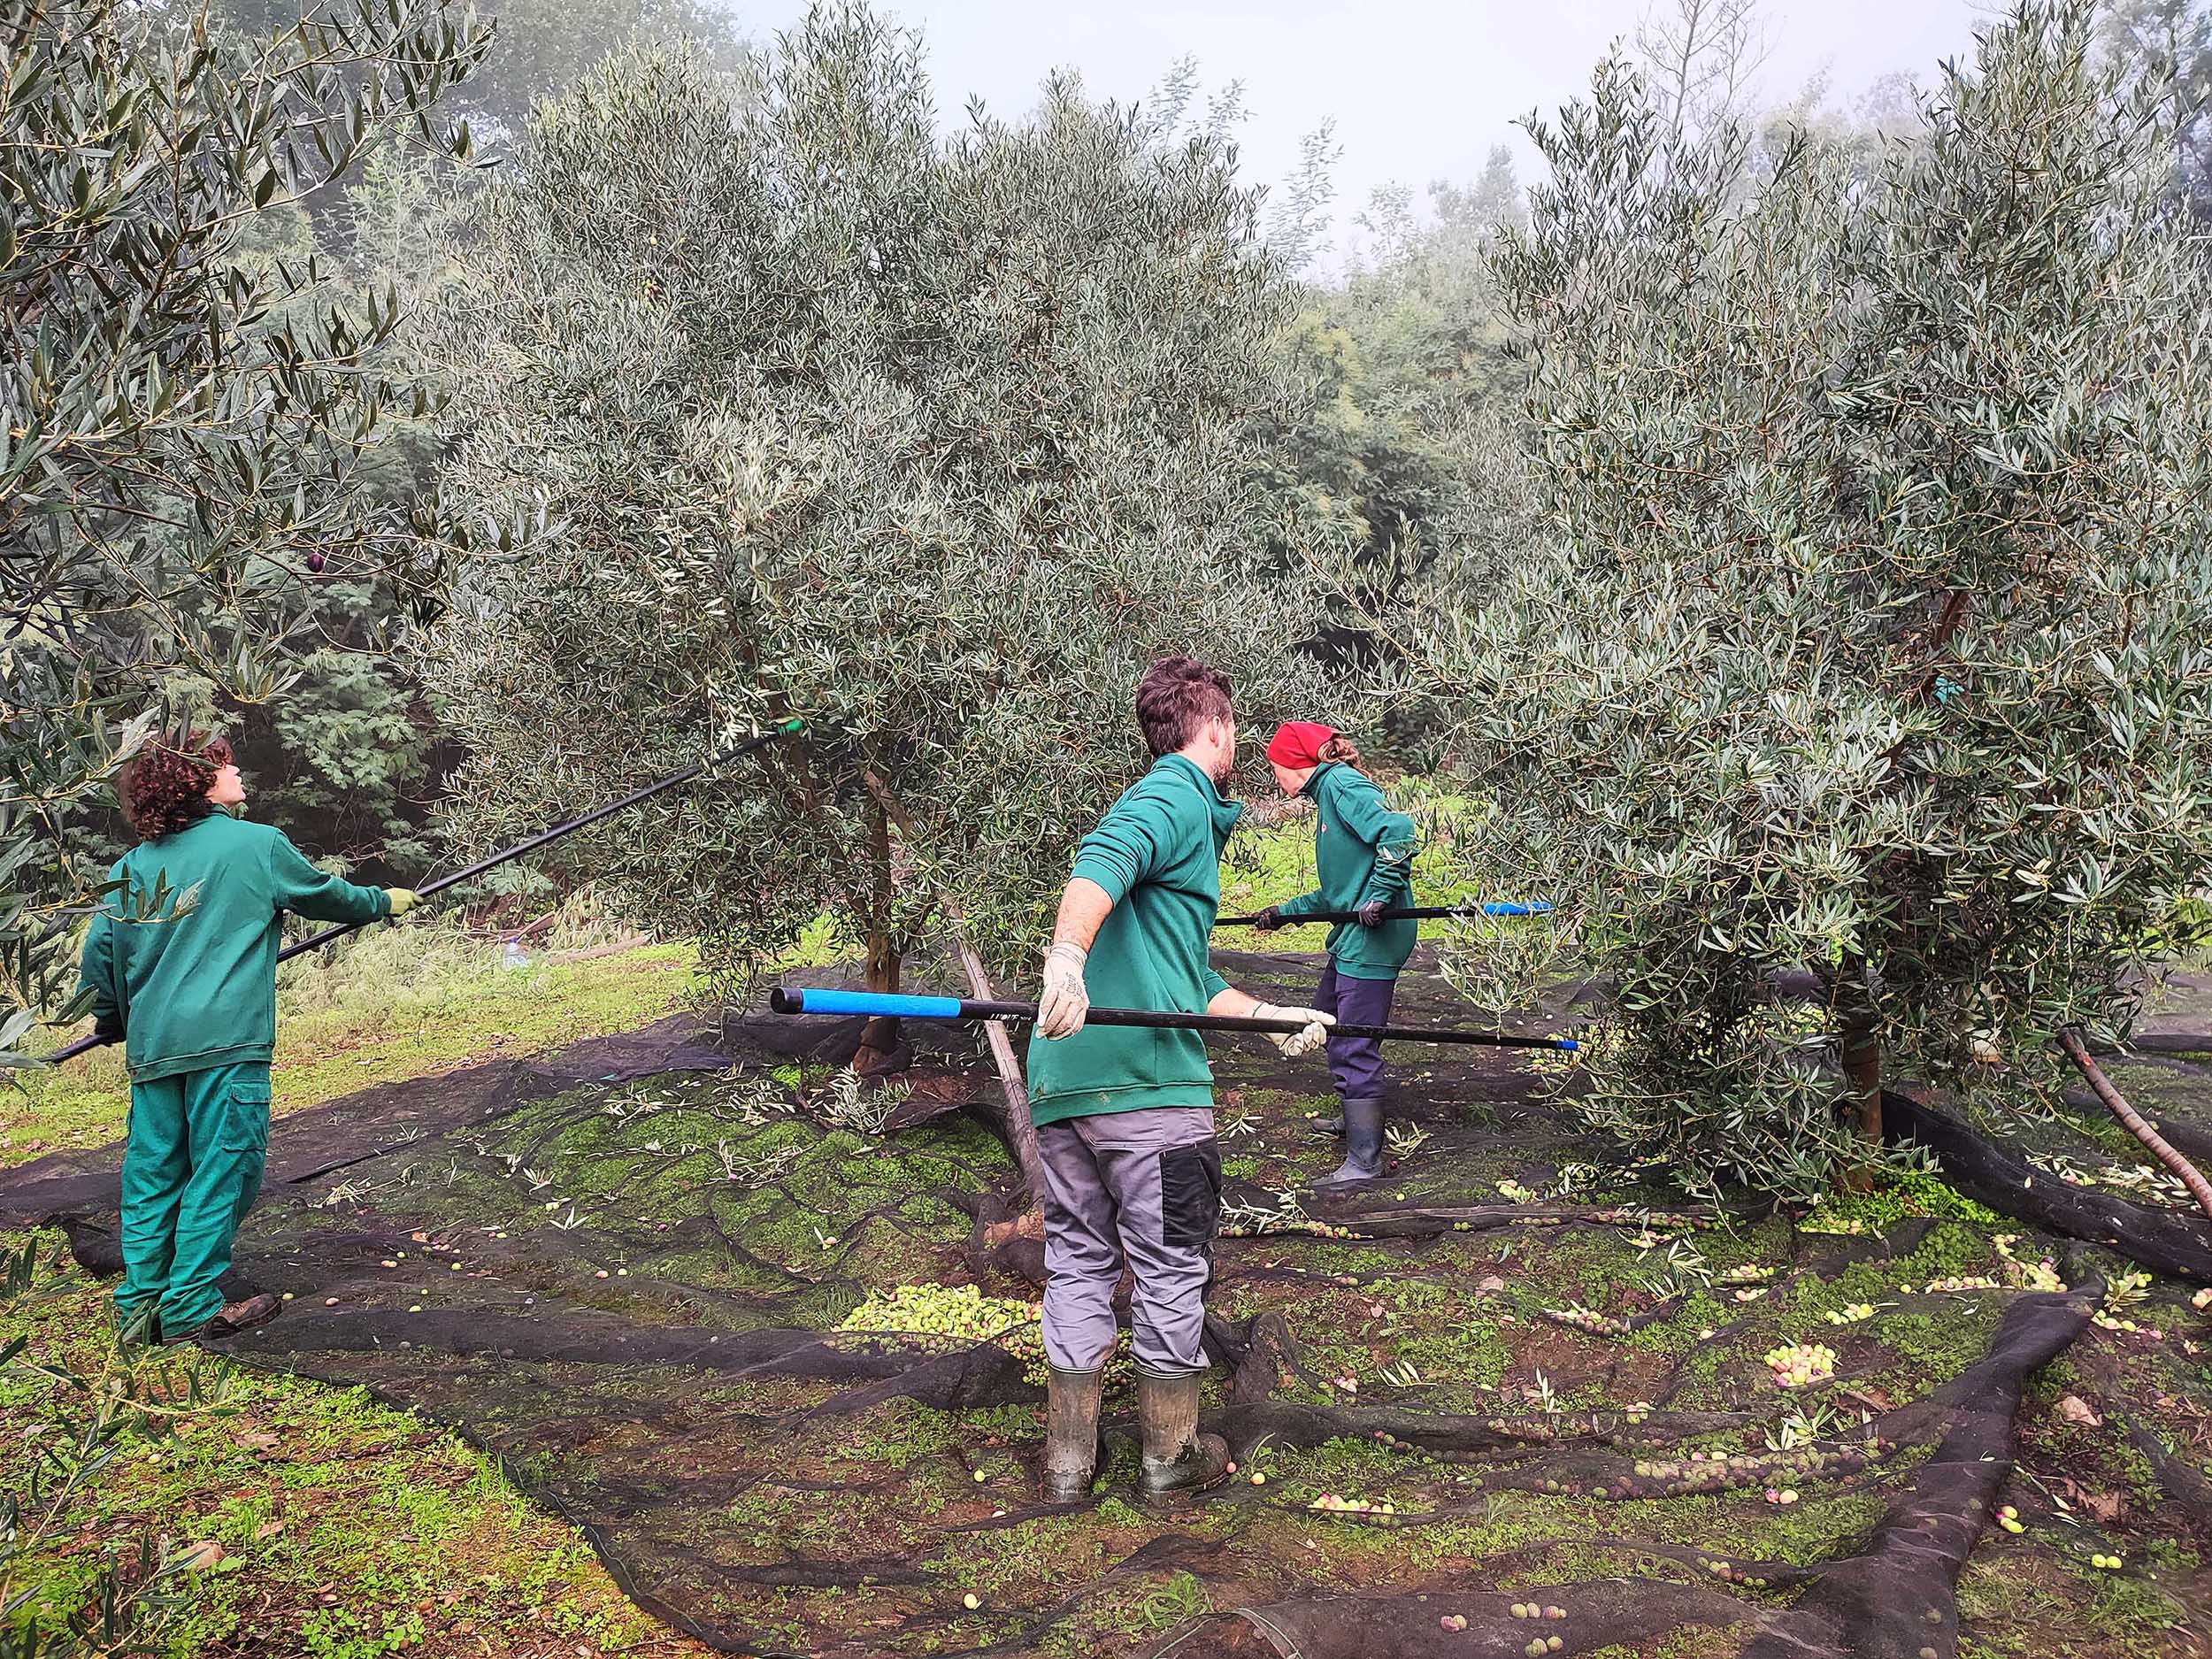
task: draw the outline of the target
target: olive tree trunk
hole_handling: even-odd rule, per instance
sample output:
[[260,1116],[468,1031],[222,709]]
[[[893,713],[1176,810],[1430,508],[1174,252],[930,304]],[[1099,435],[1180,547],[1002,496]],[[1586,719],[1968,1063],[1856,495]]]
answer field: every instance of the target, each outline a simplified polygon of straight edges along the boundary
[[[1025,1210],[1033,1215],[1039,1210],[1045,1190],[1043,1171],[1025,1079],[1003,1023],[988,1020],[982,1025],[987,1044],[1002,1083],[1006,1135],[1020,1170],[1026,1196]],[[968,937],[960,907],[949,895],[939,894],[936,902],[948,927],[972,996],[984,1001],[996,1000],[996,994],[982,962]],[[895,824],[902,836],[913,837],[913,823],[882,780],[872,770],[863,775],[879,815]]]
[[[872,881],[865,962],[865,988],[871,993],[894,995],[900,989],[901,956],[891,927],[894,899],[888,819],[881,805],[872,805],[869,818],[869,856]],[[895,1017],[872,1017],[864,1028],[853,1064],[862,1072],[881,1069],[892,1057],[899,1043],[900,1024]]]
[[1882,1057],[1878,1025],[1871,1002],[1861,988],[1847,989],[1839,1002],[1839,1059],[1845,1084],[1845,1102],[1862,1137],[1878,1148],[1883,1139],[1882,1103]]

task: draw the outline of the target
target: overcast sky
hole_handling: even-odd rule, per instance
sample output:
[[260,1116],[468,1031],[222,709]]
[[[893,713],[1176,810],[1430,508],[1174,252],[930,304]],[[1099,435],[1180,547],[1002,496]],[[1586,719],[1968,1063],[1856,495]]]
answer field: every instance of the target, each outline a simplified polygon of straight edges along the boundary
[[[1533,158],[1510,124],[1532,106],[1549,111],[1586,86],[1591,68],[1613,41],[1633,34],[1644,0],[1221,0],[1183,7],[1137,0],[880,0],[891,15],[922,32],[941,117],[956,121],[971,92],[1002,114],[1024,112],[1043,75],[1058,65],[1079,68],[1094,96],[1125,100],[1142,96],[1179,57],[1195,55],[1206,89],[1241,80],[1248,114],[1240,136],[1248,176],[1272,183],[1294,168],[1301,136],[1332,117],[1344,153],[1336,171],[1340,210],[1357,207],[1375,186],[1395,180],[1420,189],[1432,178],[1471,180],[1493,144],[1512,142],[1525,182]],[[1770,0],[1763,6],[1770,55],[1758,80],[1767,101],[1782,103],[1825,69],[1839,104],[1890,70],[1913,70],[1927,86],[1939,60],[1970,50],[1972,27],[1988,8],[1969,0]],[[728,0],[746,34],[765,38],[803,17],[806,0]]]

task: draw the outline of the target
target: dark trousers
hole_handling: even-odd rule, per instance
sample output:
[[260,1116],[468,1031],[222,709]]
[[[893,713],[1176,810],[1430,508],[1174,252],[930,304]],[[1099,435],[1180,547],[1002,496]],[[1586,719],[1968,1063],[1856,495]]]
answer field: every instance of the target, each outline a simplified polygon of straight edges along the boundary
[[[1339,975],[1333,960],[1324,971],[1317,995],[1316,1007],[1334,1014],[1342,1024],[1381,1025],[1387,1023],[1395,988],[1395,979],[1367,979]],[[1330,1035],[1325,1048],[1334,1084],[1340,1099],[1381,1099],[1386,1080],[1380,1042],[1373,1039]]]

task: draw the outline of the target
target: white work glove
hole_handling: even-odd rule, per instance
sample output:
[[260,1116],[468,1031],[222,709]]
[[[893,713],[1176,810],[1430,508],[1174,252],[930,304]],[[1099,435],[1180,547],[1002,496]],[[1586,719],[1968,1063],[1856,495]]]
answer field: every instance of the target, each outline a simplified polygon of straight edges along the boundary
[[1298,1057],[1325,1044],[1329,1028],[1338,1024],[1335,1015],[1306,1007],[1282,1007],[1263,1003],[1253,1009],[1251,1018],[1268,1019],[1294,1019],[1305,1022],[1302,1029],[1293,1032],[1270,1031],[1264,1033],[1286,1057]]
[[1048,1040],[1064,1039],[1083,1029],[1090,1004],[1082,975],[1087,951],[1067,942],[1055,942],[1049,949],[1044,964],[1042,991],[1039,1004],[1038,1030]]

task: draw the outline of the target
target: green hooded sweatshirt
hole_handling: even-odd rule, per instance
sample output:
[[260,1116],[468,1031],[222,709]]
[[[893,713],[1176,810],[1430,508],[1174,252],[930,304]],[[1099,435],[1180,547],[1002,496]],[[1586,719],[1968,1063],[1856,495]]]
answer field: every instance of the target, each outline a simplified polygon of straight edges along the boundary
[[[1412,862],[1420,842],[1412,818],[1391,808],[1379,787],[1354,766],[1326,762],[1316,769],[1302,790],[1317,807],[1316,859],[1318,888],[1276,907],[1286,919],[1319,910],[1355,910],[1376,899],[1402,909],[1410,897]],[[1409,919],[1389,922],[1371,931],[1351,922],[1337,923],[1327,936],[1326,948],[1340,977],[1366,979],[1394,979],[1413,949],[1419,925]]]
[[[1243,808],[1225,801],[1201,767],[1180,755],[1168,755],[1122,795],[1079,848],[1071,875],[1095,882],[1114,902],[1085,961],[1085,990],[1097,1005],[1200,1014],[1227,983],[1209,965],[1209,943],[1219,905],[1218,866],[1221,852]],[[1213,1106],[1212,1077],[1200,1032],[1087,1025],[1071,1036],[1055,1041],[1033,1033],[1026,1057],[1033,1119],[1040,1126],[1071,1118],[1161,1107]]]
[[217,812],[172,834],[137,845],[111,868],[111,879],[123,883],[93,918],[81,956],[81,980],[92,989],[96,1027],[123,1033],[129,1075],[141,1082],[239,1063],[271,1059],[275,1026],[275,970],[283,911],[324,922],[368,922],[388,915],[388,899],[381,888],[357,886],[316,869],[280,831]]

